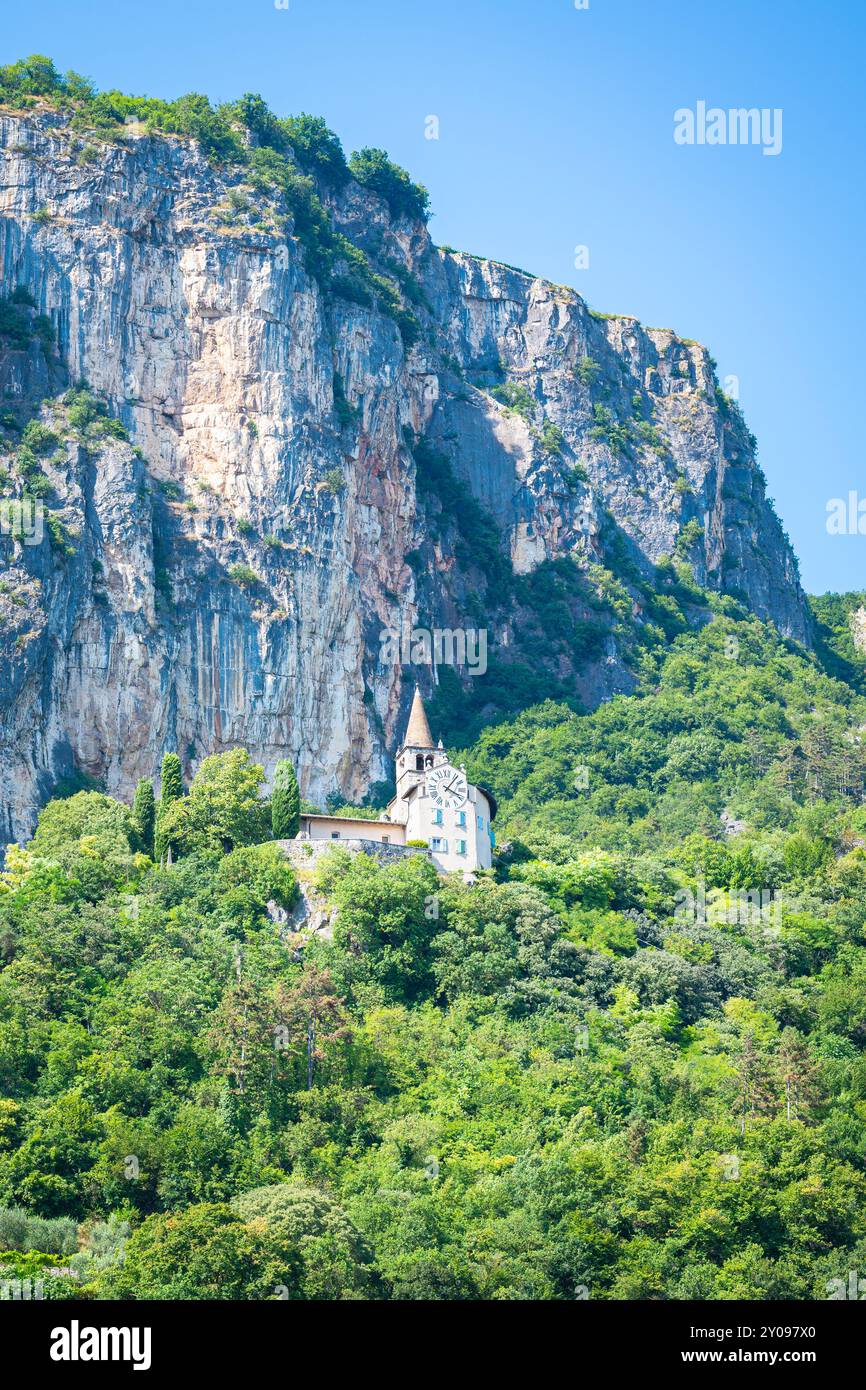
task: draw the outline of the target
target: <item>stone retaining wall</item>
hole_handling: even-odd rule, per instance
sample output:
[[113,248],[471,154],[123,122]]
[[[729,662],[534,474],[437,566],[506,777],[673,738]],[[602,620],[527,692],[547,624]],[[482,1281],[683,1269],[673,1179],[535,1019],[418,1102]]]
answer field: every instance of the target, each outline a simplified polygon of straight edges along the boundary
[[295,867],[313,867],[324,854],[335,848],[342,848],[354,853],[363,853],[375,858],[383,864],[394,863],[407,857],[422,856],[430,860],[430,851],[419,847],[387,844],[377,841],[357,838],[341,840],[282,840],[277,842],[281,850]]

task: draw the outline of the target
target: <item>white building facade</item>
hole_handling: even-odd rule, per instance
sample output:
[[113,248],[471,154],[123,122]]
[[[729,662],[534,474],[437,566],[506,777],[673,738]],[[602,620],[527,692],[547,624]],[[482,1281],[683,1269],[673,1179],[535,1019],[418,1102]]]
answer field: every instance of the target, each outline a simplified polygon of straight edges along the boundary
[[495,837],[492,825],[496,812],[495,798],[487,789],[468,783],[464,767],[453,765],[441,744],[434,746],[420,694],[416,688],[406,734],[396,756],[396,794],[379,820],[372,821],[331,816],[307,815],[301,817],[300,835],[313,840],[372,840],[382,844],[426,846],[433,862],[443,872],[461,872],[467,875],[491,867]]

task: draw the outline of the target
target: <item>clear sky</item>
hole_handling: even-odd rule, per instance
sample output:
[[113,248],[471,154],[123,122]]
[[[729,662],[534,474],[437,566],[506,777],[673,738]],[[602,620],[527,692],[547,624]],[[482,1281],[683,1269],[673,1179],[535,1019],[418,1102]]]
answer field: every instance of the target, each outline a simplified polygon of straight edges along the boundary
[[[435,240],[510,262],[576,288],[599,310],[632,313],[648,325],[669,327],[709,345],[722,377],[736,375],[745,416],[757,437],[768,486],[800,557],[809,590],[866,588],[866,536],[830,536],[826,531],[827,501],[855,490],[866,500],[861,366],[866,230],[863,159],[865,3],[852,0],[594,0],[580,10],[573,0],[290,0],[283,10],[271,0],[170,0],[39,0],[38,6],[6,5],[2,29],[2,61],[41,51],[108,87],[169,97],[194,89],[219,100],[258,90],[280,115],[306,110],[325,117],[350,151],[363,145],[381,145],[431,190]],[[782,151],[773,158],[755,146],[677,145],[673,112],[704,100],[709,107],[782,108]],[[575,269],[575,246],[589,247],[589,269]],[[439,118],[439,140],[425,139],[425,119]]]

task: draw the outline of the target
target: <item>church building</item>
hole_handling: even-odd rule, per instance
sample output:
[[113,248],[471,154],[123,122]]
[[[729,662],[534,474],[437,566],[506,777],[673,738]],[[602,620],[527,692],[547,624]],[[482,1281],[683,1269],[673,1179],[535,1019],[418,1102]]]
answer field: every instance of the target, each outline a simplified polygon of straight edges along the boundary
[[433,862],[443,872],[462,872],[470,876],[474,871],[491,867],[495,839],[492,825],[497,805],[491,792],[467,781],[464,767],[452,765],[441,741],[434,746],[420,693],[416,687],[405,736],[396,756],[396,794],[378,821],[312,814],[301,816],[299,836],[313,840],[351,841],[364,840],[399,846],[426,844]]

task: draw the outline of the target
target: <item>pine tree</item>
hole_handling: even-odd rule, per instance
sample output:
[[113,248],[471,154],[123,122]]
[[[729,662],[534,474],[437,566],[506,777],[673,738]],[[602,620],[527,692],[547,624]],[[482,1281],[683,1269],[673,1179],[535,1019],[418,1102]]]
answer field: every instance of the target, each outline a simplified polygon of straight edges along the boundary
[[136,788],[132,811],[133,820],[146,852],[153,854],[156,811],[155,798],[152,784],[149,779],[144,778],[140,780]]
[[298,834],[300,818],[300,794],[295,771],[290,761],[282,760],[277,763],[274,776],[274,786],[272,796],[272,832],[275,839],[292,839]]
[[740,1132],[745,1135],[749,1120],[759,1116],[772,1115],[777,1107],[770,1074],[766,1059],[758,1052],[753,1035],[748,1034],[744,1037],[737,1067],[738,1091],[736,1106],[739,1116]]
[[166,753],[162,761],[160,806],[163,810],[173,801],[179,799],[183,794],[183,785],[181,764],[179,756],[175,753]]
[[786,1118],[790,1121],[794,1119],[808,1120],[821,1101],[821,1090],[818,1069],[814,1062],[805,1039],[794,1028],[788,1027],[783,1031],[778,1057],[779,1076],[784,1088]]
[[306,1069],[307,1089],[313,1089],[315,1065],[326,1060],[335,1046],[351,1039],[351,1032],[342,999],[336,991],[331,973],[313,964],[306,967],[295,985],[290,988],[282,982],[278,988],[276,997],[277,1007],[285,1029],[287,1051],[296,1055],[306,1053]]
[[171,851],[171,844],[161,824],[169,808],[183,797],[184,792],[180,757],[175,753],[166,753],[163,759],[161,773],[161,792],[155,832],[154,855],[161,865],[168,855],[170,863]]

